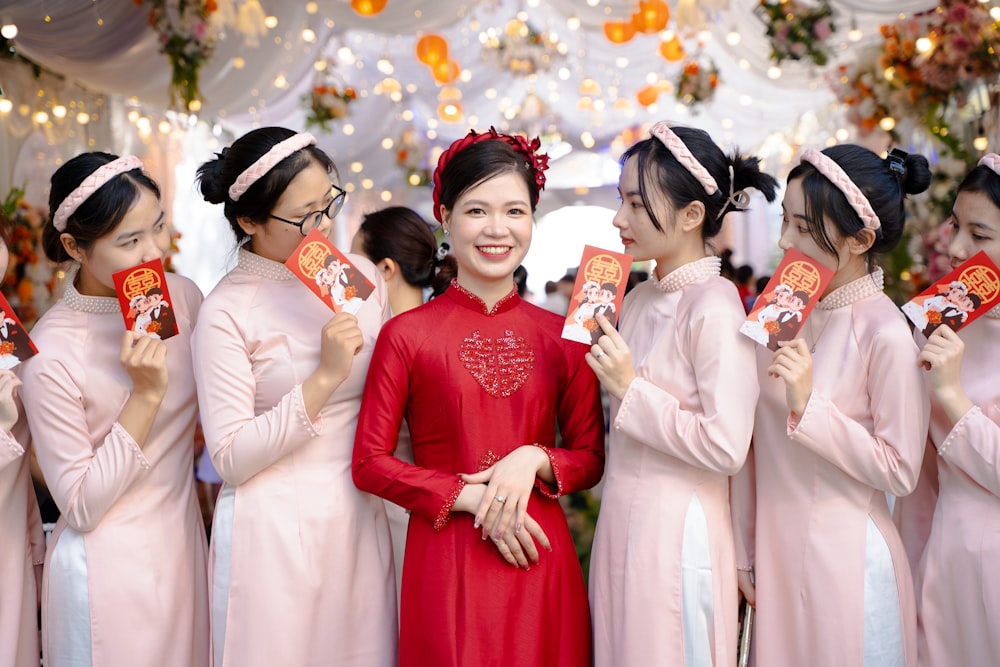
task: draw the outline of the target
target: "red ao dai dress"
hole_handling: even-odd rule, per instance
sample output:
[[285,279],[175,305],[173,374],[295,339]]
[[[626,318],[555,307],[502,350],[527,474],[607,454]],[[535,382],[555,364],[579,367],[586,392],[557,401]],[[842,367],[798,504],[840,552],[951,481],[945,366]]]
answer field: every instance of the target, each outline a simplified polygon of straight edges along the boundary
[[[886,494],[905,495],[913,491],[920,468],[928,416],[928,403],[916,359],[918,352],[901,312],[884,293],[881,269],[832,291],[818,303],[800,334],[813,349],[812,395],[798,420],[789,417],[784,382],[766,374],[774,353],[761,347],[756,354],[760,389],[750,463],[734,481],[733,502],[741,547],[740,566],[753,566],[756,575],[755,664],[770,667],[841,667],[848,665],[875,667],[916,664],[916,613],[911,575],[903,545],[890,515]],[[753,491],[757,492],[754,519]]]
[[215,667],[293,666],[388,667],[397,663],[397,618],[391,541],[383,500],[358,490],[351,481],[351,455],[362,390],[376,337],[389,312],[385,287],[369,260],[350,254],[350,260],[377,286],[356,315],[365,340],[346,380],[336,389],[313,421],[304,409],[301,383],[319,367],[320,331],[334,314],[284,265],[240,249],[238,265],[224,277],[205,301],[193,344],[203,428],[213,464],[225,483],[215,510],[211,554],[213,658]]
[[[406,667],[464,667],[470,665],[544,665],[548,667],[585,667],[591,663],[590,617],[585,587],[575,549],[558,496],[593,486],[602,475],[604,429],[597,379],[583,359],[588,347],[560,338],[563,318],[521,300],[514,290],[490,309],[476,296],[454,283],[444,294],[422,306],[394,317],[380,333],[366,385],[354,453],[354,477],[358,486],[410,509],[401,603],[400,664]],[[540,548],[540,563],[526,571],[507,565],[491,540],[483,540],[471,513],[449,513],[463,485],[457,473],[481,471],[521,445],[543,445],[556,476],[557,486],[537,482],[527,509],[551,540],[553,552]],[[415,466],[393,456],[402,419],[409,425]],[[554,448],[557,419],[563,447]]]
[[208,608],[205,535],[192,475],[197,404],[190,352],[190,337],[203,296],[193,282],[173,273],[166,276],[179,334],[164,341],[169,385],[145,444],[141,448],[117,421],[133,385],[119,359],[124,322],[117,297],[84,297],[74,288],[71,275],[64,296],[44,315],[31,332],[40,352],[19,367],[25,411],[39,464],[60,513],[46,556],[42,596],[43,650],[46,667],[132,667],[140,663],[168,667],[200,667],[209,663]]
[[0,665],[15,667],[38,667],[39,653],[37,615],[37,594],[34,566],[43,562],[45,550],[43,531],[29,469],[29,453],[11,432],[0,432],[0,634]]
[[[1000,345],[1000,306],[958,333],[965,345],[960,371],[962,387],[975,405],[952,427],[940,406],[931,399],[930,436],[937,453],[926,464],[936,467],[938,494],[926,548],[921,561],[918,578],[918,616],[919,664],[928,667],[991,667],[1000,664],[1000,516]],[[918,346],[926,341],[918,333]]]
[[654,277],[638,286],[625,298],[620,330],[631,351],[637,376],[620,402],[612,401],[613,424],[609,449],[608,473],[603,492],[590,569],[597,667],[644,665],[734,665],[737,642],[737,600],[736,567],[729,499],[729,476],[741,468],[749,448],[757,386],[753,341],[738,332],[746,314],[733,284],[720,276],[720,259],[711,256],[682,266],[658,281]]

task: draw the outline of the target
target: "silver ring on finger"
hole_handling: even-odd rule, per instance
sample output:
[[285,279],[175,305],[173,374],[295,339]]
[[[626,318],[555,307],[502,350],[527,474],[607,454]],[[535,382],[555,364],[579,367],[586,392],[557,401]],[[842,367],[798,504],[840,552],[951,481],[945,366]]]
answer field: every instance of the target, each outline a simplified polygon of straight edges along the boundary
[[506,498],[500,495],[496,495],[494,499],[496,501],[502,503],[500,504],[505,504],[506,500]]
[[601,350],[599,351],[593,355],[595,359],[599,360],[601,358],[606,355],[604,354],[606,353],[602,350]]

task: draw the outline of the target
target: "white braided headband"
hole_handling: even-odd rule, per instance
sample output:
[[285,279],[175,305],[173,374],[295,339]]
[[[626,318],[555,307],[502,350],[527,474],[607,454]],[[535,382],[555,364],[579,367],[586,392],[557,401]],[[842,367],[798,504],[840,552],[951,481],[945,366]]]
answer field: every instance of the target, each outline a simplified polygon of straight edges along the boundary
[[[659,121],[650,128],[651,135],[659,140],[674,156],[699,182],[710,197],[720,190],[718,183],[690,151],[684,143],[672,130],[666,121]],[[730,182],[729,195],[727,201],[720,210],[715,219],[722,218],[730,204],[739,209],[745,209],[749,203],[749,195],[742,190],[734,193],[734,171],[731,164],[729,168]]]
[[302,132],[294,135],[276,144],[249,167],[240,174],[229,188],[228,193],[231,200],[235,202],[247,191],[249,187],[272,169],[283,160],[295,152],[309,145],[315,145],[317,141],[313,135],[307,132]]
[[994,153],[990,153],[985,155],[978,161],[977,166],[986,166],[994,172],[1000,175],[1000,155]]
[[84,179],[60,204],[52,218],[53,225],[60,233],[65,231],[69,217],[95,192],[117,175],[136,169],[141,169],[143,165],[139,158],[131,155],[120,157],[101,166]]
[[833,160],[818,150],[810,148],[802,154],[801,160],[810,163],[837,188],[841,191],[862,222],[865,228],[878,231],[881,227],[881,223],[871,204],[857,185],[853,182],[845,171]]

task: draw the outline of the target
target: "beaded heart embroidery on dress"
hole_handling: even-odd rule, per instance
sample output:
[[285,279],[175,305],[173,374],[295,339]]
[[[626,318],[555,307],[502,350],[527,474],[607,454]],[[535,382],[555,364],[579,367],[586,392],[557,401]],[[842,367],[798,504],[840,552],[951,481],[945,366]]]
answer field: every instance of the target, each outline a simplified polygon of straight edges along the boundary
[[534,353],[524,338],[516,335],[510,330],[505,330],[504,335],[495,339],[483,335],[478,330],[463,341],[459,349],[459,358],[465,367],[487,393],[498,398],[505,398],[510,396],[522,386],[528,378],[534,366]]

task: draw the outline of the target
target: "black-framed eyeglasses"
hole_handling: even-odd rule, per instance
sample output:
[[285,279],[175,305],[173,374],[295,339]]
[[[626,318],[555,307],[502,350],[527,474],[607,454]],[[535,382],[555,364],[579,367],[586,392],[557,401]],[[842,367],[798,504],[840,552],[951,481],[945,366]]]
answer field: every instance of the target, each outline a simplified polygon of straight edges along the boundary
[[332,219],[338,215],[342,208],[346,198],[346,191],[336,185],[331,183],[331,194],[333,197],[329,204],[323,209],[310,212],[297,221],[287,219],[271,214],[270,217],[291,225],[297,227],[302,235],[305,236],[320,225],[324,216]]

